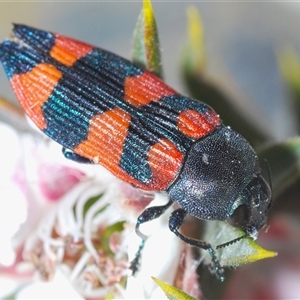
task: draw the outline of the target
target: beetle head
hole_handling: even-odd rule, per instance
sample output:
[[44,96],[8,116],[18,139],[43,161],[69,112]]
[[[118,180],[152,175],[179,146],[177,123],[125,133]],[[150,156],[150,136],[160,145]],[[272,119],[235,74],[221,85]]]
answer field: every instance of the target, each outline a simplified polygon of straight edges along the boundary
[[243,191],[240,196],[235,203],[233,207],[233,212],[227,221],[234,227],[238,227],[244,230],[247,235],[253,238],[256,238],[259,230],[265,225],[267,218],[268,211],[272,203],[272,199],[271,190],[268,184],[261,174],[254,176],[250,183],[246,187]]

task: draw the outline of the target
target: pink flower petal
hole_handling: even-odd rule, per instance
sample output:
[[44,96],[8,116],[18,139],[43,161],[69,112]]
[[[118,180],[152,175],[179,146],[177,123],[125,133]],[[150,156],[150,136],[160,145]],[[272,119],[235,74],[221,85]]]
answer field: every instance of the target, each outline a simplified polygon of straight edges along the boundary
[[39,185],[42,195],[49,201],[56,201],[64,195],[77,184],[85,177],[85,173],[77,169],[61,165],[53,164],[46,164],[44,163],[39,166],[38,172],[39,176]]

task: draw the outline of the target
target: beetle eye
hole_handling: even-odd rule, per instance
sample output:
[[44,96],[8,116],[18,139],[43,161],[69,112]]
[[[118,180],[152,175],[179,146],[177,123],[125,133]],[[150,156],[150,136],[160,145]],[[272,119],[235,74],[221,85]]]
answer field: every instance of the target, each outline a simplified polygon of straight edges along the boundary
[[244,228],[248,225],[249,217],[250,216],[248,207],[245,205],[241,205],[237,207],[229,219],[227,220],[230,225],[234,227]]

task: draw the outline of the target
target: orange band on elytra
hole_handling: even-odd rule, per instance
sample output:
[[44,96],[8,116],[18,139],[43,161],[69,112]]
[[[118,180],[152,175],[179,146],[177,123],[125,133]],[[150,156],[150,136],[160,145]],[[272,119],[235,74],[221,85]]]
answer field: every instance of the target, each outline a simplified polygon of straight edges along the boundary
[[177,125],[179,130],[184,134],[189,137],[197,139],[205,136],[209,133],[221,122],[217,114],[213,111],[206,115],[198,112],[194,110],[186,110],[181,112],[178,117],[178,121]]
[[35,67],[30,71],[26,73],[13,75],[11,80],[11,84],[16,95],[21,105],[26,113],[41,130],[44,130],[46,127],[46,122],[42,110],[42,106],[48,99],[60,78],[62,77],[62,73],[54,66],[50,64],[42,63]]
[[124,94],[125,93],[124,99],[129,103],[137,107],[140,107],[149,103],[153,101],[159,101],[162,97],[176,94],[176,91],[166,85],[163,81],[153,74],[148,71],[146,71],[141,75],[130,77],[125,78]]
[[148,153],[148,159],[149,163],[152,173],[152,184],[159,187],[163,190],[167,188],[174,180],[178,174],[180,169],[182,165],[183,157],[183,153],[181,153],[173,143],[163,138],[157,143],[153,145],[150,149]]
[[50,53],[51,57],[55,59],[57,61],[67,66],[71,66],[80,58],[88,54],[93,48],[93,47],[87,44],[68,38],[67,37],[56,34],[55,37],[55,44],[51,50]]
[[116,108],[95,116],[91,119],[87,139],[78,145],[73,151],[92,160],[96,163],[100,163],[101,164],[112,172],[114,172],[113,168],[118,166],[122,153],[125,140],[127,135],[127,131],[130,124],[131,118],[129,114],[119,108]]

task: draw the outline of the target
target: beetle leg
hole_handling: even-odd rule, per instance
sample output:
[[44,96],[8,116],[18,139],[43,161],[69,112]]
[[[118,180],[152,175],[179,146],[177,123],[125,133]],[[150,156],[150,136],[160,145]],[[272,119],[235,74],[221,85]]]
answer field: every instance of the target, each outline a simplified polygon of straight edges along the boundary
[[62,152],[65,157],[66,158],[75,162],[80,163],[93,164],[95,163],[91,160],[77,154],[64,147],[62,148]]
[[187,212],[182,209],[178,209],[173,212],[172,213],[169,220],[169,227],[172,232],[176,234],[180,239],[189,244],[193,246],[207,250],[211,256],[217,278],[221,280],[222,281],[224,281],[223,269],[220,264],[217,258],[214,250],[211,245],[207,242],[187,237],[179,232],[179,228],[183,225]]
[[138,217],[137,222],[135,229],[136,233],[141,239],[146,240],[147,238],[147,236],[140,232],[139,228],[141,224],[155,219],[161,216],[173,203],[173,202],[171,199],[167,204],[160,206],[156,206],[150,207],[144,210],[140,216]]
[[136,253],[135,257],[131,263],[130,269],[132,270],[132,275],[134,275],[138,269],[139,265],[139,262],[142,250],[144,247],[145,243],[147,239],[147,236],[142,233],[139,228],[141,224],[150,221],[159,217],[174,203],[171,199],[167,204],[160,206],[148,207],[150,208],[145,209],[139,217],[138,217],[135,229],[136,233],[142,240]]

